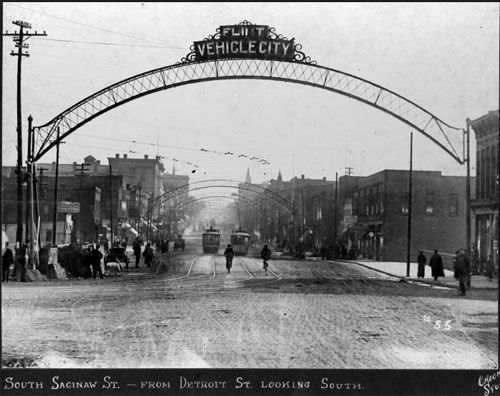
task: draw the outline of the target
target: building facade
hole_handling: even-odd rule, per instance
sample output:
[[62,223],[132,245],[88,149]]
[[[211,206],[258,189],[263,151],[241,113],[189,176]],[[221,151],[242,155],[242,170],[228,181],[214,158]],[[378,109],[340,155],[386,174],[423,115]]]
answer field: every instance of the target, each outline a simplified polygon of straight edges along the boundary
[[478,261],[479,270],[485,269],[487,261],[491,259],[498,271],[499,207],[499,171],[500,167],[499,142],[499,110],[491,111],[479,118],[469,122],[476,136],[476,198],[471,201],[471,208],[475,216],[475,251]]
[[[352,198],[357,208],[356,245],[359,255],[369,259],[391,261],[406,261],[407,253],[407,240],[409,205],[409,170],[385,170],[358,180],[358,187],[354,190]],[[410,258],[414,262],[419,250],[433,250],[453,254],[457,249],[466,247],[466,178],[459,176],[444,176],[438,171],[413,171],[411,234]]]

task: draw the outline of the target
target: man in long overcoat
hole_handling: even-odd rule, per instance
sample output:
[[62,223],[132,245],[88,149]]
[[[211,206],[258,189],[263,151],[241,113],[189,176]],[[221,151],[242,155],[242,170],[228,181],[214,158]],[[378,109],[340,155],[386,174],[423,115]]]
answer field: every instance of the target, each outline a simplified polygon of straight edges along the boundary
[[425,271],[426,257],[423,252],[424,251],[420,251],[418,256],[417,258],[418,268],[417,273],[417,277],[423,279],[425,275]]
[[459,289],[461,295],[466,295],[466,289],[470,287],[470,277],[471,265],[470,260],[466,254],[465,250],[458,250],[455,255],[454,262],[455,278],[458,278],[459,282]]
[[11,265],[14,261],[14,256],[12,251],[9,247],[9,242],[5,242],[5,252],[3,253],[2,260],[2,282],[6,281],[7,283],[9,279],[10,267]]
[[445,276],[443,268],[443,264],[442,257],[439,255],[437,250],[434,250],[434,253],[431,257],[429,263],[432,269],[432,277],[433,275],[435,281],[437,281],[439,276],[440,277],[444,277]]

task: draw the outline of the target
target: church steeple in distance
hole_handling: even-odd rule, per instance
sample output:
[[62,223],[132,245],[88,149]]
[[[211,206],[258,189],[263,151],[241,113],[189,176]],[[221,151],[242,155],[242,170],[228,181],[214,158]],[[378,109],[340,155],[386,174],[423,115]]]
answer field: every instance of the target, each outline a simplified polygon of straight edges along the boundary
[[246,176],[245,183],[247,183],[251,184],[251,178],[250,174],[249,167],[247,167],[247,172]]
[[277,177],[277,181],[279,182],[282,182],[282,177],[280,169]]

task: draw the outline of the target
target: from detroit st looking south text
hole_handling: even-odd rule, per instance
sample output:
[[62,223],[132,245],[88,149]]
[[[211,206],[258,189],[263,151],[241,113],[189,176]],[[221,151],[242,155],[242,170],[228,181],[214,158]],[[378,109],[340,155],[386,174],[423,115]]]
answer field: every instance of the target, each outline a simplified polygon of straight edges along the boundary
[[[122,389],[126,388],[153,389],[230,389],[252,389],[256,388],[261,389],[310,389],[314,388],[310,381],[280,380],[267,380],[251,381],[240,376],[233,381],[207,380],[192,380],[183,376],[179,376],[177,381],[172,383],[168,380],[146,381],[139,381],[135,383],[130,383],[122,384],[111,376],[104,376],[102,380],[84,381],[66,380],[60,376],[53,376],[49,382],[39,381],[20,381],[11,376],[5,378],[2,388],[3,390],[42,389],[47,389],[61,391],[72,389]],[[328,377],[323,377],[319,385],[319,389],[324,390],[331,389],[362,390],[365,388],[359,383],[344,383],[332,382]],[[173,384],[177,385],[177,388],[173,387]]]

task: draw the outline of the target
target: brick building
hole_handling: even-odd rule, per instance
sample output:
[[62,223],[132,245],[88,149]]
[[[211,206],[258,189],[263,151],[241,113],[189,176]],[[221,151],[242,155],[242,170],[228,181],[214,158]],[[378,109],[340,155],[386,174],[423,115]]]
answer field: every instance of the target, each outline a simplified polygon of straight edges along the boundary
[[469,122],[476,136],[476,199],[471,200],[471,208],[475,216],[475,246],[479,261],[479,268],[483,269],[487,261],[490,256],[498,270],[499,208],[499,171],[500,167],[499,142],[499,110],[495,111],[491,111],[479,118]]
[[[357,207],[356,242],[360,254],[364,257],[377,260],[406,261],[407,247],[408,206],[409,201],[408,186],[409,170],[385,170],[369,176],[358,179],[358,186],[352,193],[353,206]],[[412,232],[410,256],[413,261],[420,250],[432,250],[437,249],[442,252],[452,253],[466,245],[466,201],[465,192],[466,178],[461,176],[444,176],[438,171],[413,171],[412,218]],[[343,197],[344,202],[350,197]]]

